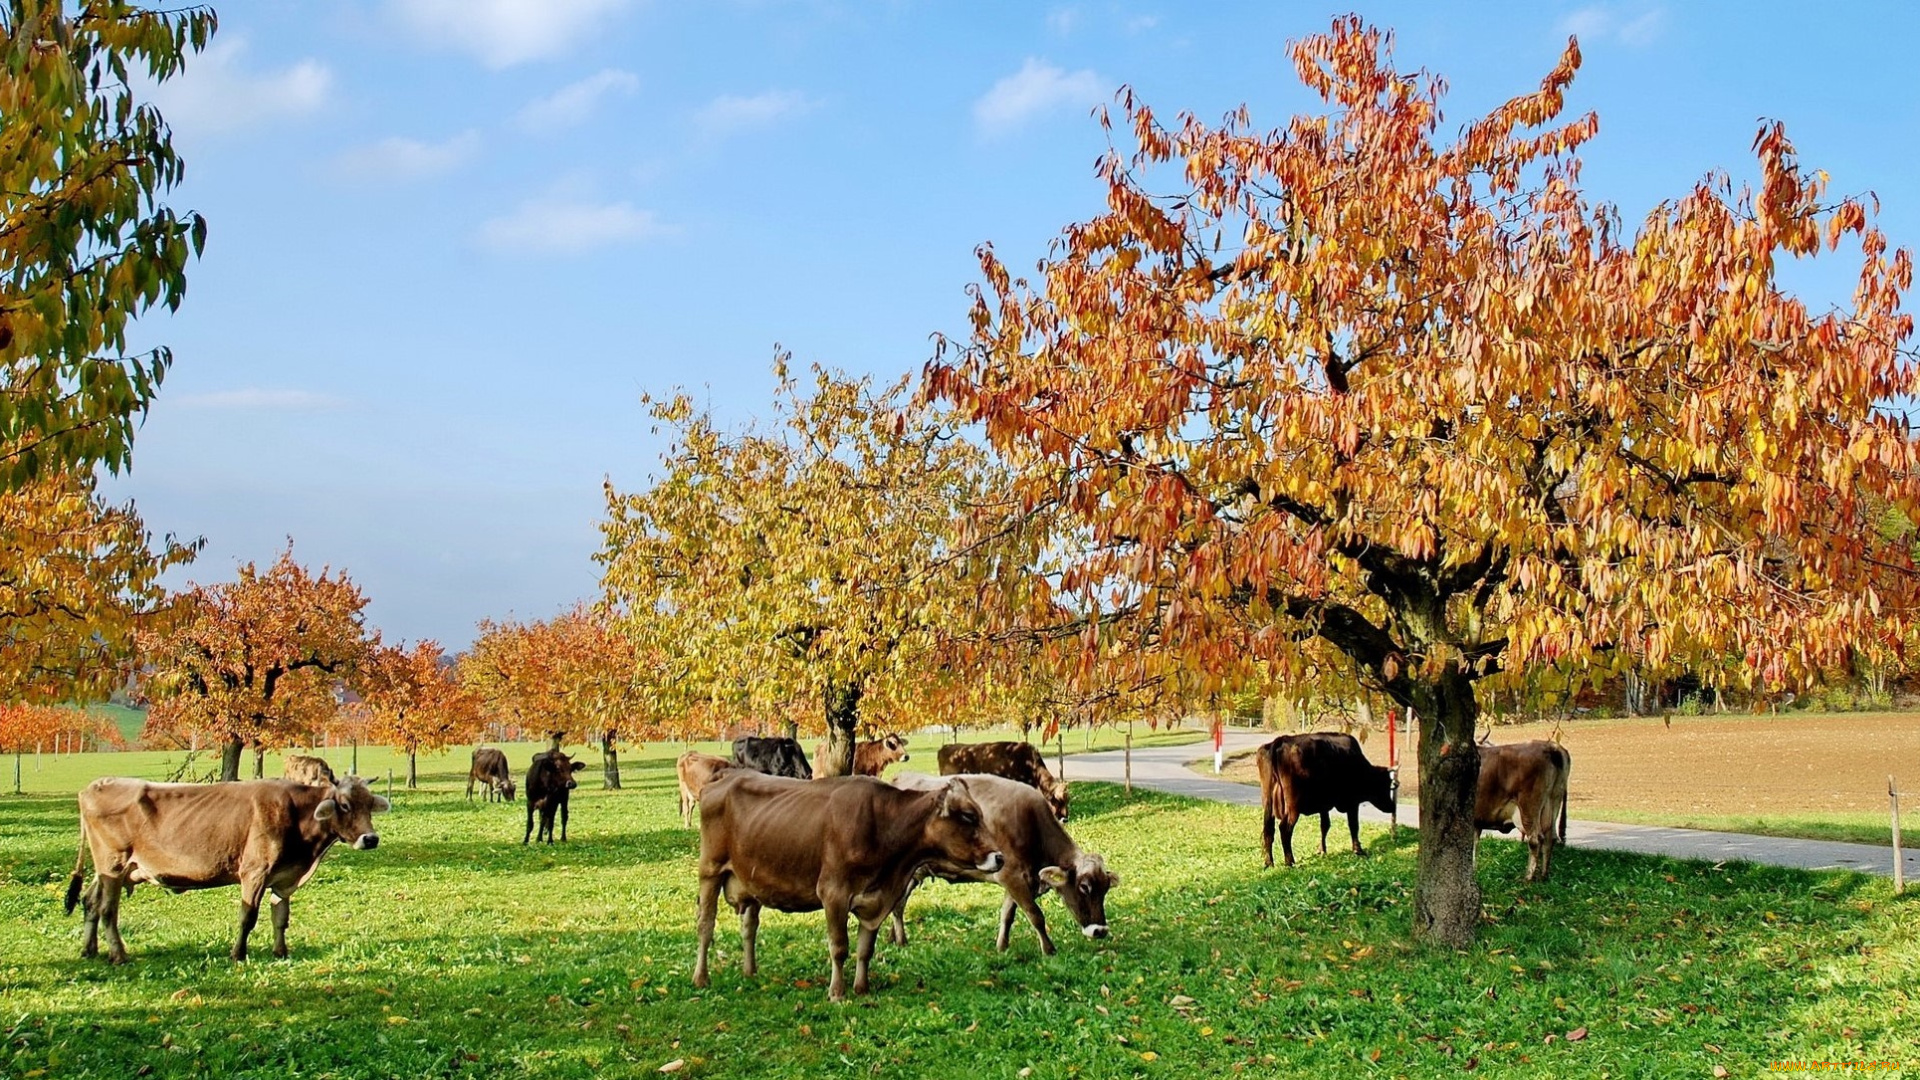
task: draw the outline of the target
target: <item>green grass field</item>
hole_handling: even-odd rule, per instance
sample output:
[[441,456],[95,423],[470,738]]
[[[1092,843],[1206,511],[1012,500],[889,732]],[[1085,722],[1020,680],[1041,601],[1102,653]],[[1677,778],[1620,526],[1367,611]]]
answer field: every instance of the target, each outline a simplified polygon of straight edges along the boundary
[[[1254,811],[1091,785],[1078,788],[1072,832],[1125,875],[1108,905],[1115,936],[1097,943],[1075,934],[1057,901],[1044,901],[1062,951],[1046,959],[1023,924],[1006,955],[991,949],[998,890],[933,884],[914,897],[908,947],[880,946],[872,994],[838,1007],[825,1002],[826,956],[819,914],[765,916],[758,978],[739,975],[734,921],[721,918],[712,989],[692,989],[695,834],[678,823],[670,758],[678,747],[652,749],[627,763],[625,791],[603,791],[590,771],[574,797],[570,843],[523,848],[524,805],[467,803],[451,757],[430,759],[420,792],[397,791],[376,852],[335,851],[294,902],[288,961],[271,960],[259,935],[254,962],[230,964],[235,890],[172,896],[149,886],[124,902],[122,922],[133,961],[122,969],[78,958],[79,920],[60,911],[78,840],[70,793],[0,797],[0,1067],[6,1077],[614,1077],[649,1075],[677,1060],[683,1076],[808,1077],[827,1075],[1066,1077],[1273,1075],[1692,1077],[1757,1075],[1777,1061],[1920,1060],[1920,899],[1866,876],[1696,864],[1580,850],[1562,855],[1550,885],[1521,885],[1522,848],[1505,842],[1482,845],[1486,919],[1478,946],[1464,953],[1407,946],[1415,850],[1369,832],[1374,858],[1308,856],[1294,871],[1261,871]],[[81,761],[72,758],[57,777],[78,787]]]

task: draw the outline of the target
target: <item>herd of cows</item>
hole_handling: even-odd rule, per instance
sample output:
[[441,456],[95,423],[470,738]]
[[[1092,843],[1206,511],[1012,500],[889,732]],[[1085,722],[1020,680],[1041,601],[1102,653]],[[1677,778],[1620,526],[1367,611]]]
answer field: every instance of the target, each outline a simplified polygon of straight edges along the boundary
[[[1120,880],[1099,855],[1081,849],[1066,831],[1069,793],[1033,746],[1022,741],[942,746],[937,777],[903,772],[888,783],[877,778],[892,763],[908,760],[904,739],[892,736],[856,746],[853,776],[817,776],[794,739],[742,738],[731,759],[690,751],[676,762],[683,823],[699,810],[696,986],[708,986],[708,954],[721,897],[741,920],[743,971],[752,976],[760,911],[825,912],[832,967],[829,998],[844,1001],[849,915],[858,921],[853,992],[864,993],[877,934],[891,921],[893,942],[905,945],[904,907],[924,879],[998,883],[1005,893],[995,943],[1005,951],[1017,913],[1025,913],[1049,956],[1057,951],[1037,900],[1052,890],[1090,939],[1108,936],[1105,897]],[[104,935],[112,963],[127,959],[117,920],[121,898],[148,882],[177,892],[238,884],[241,910],[232,959],[243,961],[260,906],[270,895],[275,957],[285,957],[290,900],[335,843],[370,851],[380,842],[371,816],[390,807],[358,777],[337,778],[320,758],[288,755],[285,779],[213,784],[154,783],[124,778],[97,779],[79,794],[81,844],[66,896],[66,910],[85,909],[83,956],[94,957]],[[1359,805],[1395,810],[1394,770],[1369,763],[1352,735],[1317,732],[1279,737],[1258,750],[1266,866],[1271,866],[1275,822],[1279,823],[1286,865],[1293,866],[1292,833],[1300,817],[1319,813],[1323,854],[1332,812],[1346,813],[1357,855]],[[1564,837],[1570,755],[1552,742],[1483,746],[1476,820],[1480,828],[1510,832],[1517,822],[1529,850],[1528,881],[1547,878],[1554,846]],[[534,757],[524,779],[527,825],[522,844],[539,839],[566,841],[569,795],[585,762],[571,760],[557,742]],[[476,748],[466,791],[513,802],[518,791],[502,750]],[[89,855],[96,874],[82,889]]]

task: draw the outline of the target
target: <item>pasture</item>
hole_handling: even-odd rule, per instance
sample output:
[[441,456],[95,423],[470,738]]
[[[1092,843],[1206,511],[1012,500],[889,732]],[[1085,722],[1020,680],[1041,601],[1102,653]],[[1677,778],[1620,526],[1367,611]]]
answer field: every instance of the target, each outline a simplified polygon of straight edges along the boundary
[[[1896,773],[1906,792],[1920,791],[1920,716],[1910,713],[1673,717],[1617,718],[1507,725],[1494,729],[1495,742],[1559,738],[1574,757],[1568,812],[1576,819],[1615,821],[1885,845],[1889,842],[1887,776]],[[1417,761],[1410,748],[1402,747],[1402,798],[1415,802]],[[1252,756],[1231,760],[1221,778],[1257,785]],[[1363,745],[1370,761],[1387,763],[1385,735],[1375,730]],[[1920,821],[1912,809],[1920,800],[1902,798],[1904,816]],[[1195,768],[1211,777],[1210,761]]]
[[1423,951],[1407,944],[1415,850],[1368,831],[1373,859],[1309,855],[1294,872],[1259,870],[1254,811],[1081,784],[1070,830],[1125,875],[1109,901],[1114,937],[1097,943],[1077,935],[1056,899],[1043,901],[1062,951],[1046,959],[1022,922],[1006,955],[991,948],[997,889],[931,884],[913,898],[908,947],[880,946],[872,995],[829,1006],[821,917],[769,913],[762,923],[760,976],[739,975],[737,924],[722,913],[712,989],[692,989],[695,833],[679,827],[668,748],[648,751],[626,765],[627,789],[605,792],[589,771],[574,796],[570,844],[521,847],[524,805],[468,804],[449,758],[433,758],[420,792],[397,791],[377,851],[335,851],[293,903],[290,959],[229,963],[235,890],[176,896],[143,887],[122,908],[132,963],[118,969],[78,958],[79,921],[59,906],[78,843],[70,793],[0,797],[0,1065],[6,1076],[576,1077],[653,1075],[675,1061],[681,1076],[786,1077],[837,1075],[1062,1077],[1252,1075],[1700,1076],[1757,1074],[1776,1061],[1920,1060],[1920,938],[1915,897],[1893,899],[1888,883],[1861,876],[1694,864],[1581,851],[1564,856],[1550,885],[1522,886],[1520,846],[1490,839],[1482,847],[1486,918],[1473,951]]

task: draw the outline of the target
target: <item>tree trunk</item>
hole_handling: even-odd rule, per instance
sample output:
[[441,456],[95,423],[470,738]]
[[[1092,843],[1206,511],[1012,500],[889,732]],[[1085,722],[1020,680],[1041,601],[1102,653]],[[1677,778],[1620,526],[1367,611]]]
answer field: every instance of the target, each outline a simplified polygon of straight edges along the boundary
[[14,794],[18,795],[22,793],[22,765],[23,751],[17,747],[15,757],[15,790]]
[[1632,716],[1642,715],[1646,706],[1645,696],[1646,690],[1645,681],[1635,672],[1630,670],[1624,673],[1625,688],[1624,699],[1625,711]]
[[790,739],[797,740],[799,736],[799,726],[797,720],[790,719],[785,723],[786,738]]
[[616,790],[621,788],[621,781],[616,743],[617,730],[608,729],[602,741],[604,786],[608,790]]
[[825,692],[825,711],[827,727],[827,737],[822,761],[816,763],[818,774],[826,776],[848,776],[854,773],[855,739],[862,689],[858,683],[831,684]]
[[244,741],[238,736],[231,736],[223,746],[220,780],[226,782],[238,781],[242,753],[244,749]]
[[253,779],[264,779],[264,755],[265,751],[263,746],[256,744],[254,748],[254,758]]
[[1448,947],[1462,947],[1474,941],[1482,901],[1475,870],[1478,834],[1473,815],[1480,761],[1474,733],[1479,715],[1472,685],[1460,672],[1448,671],[1435,683],[1417,684],[1411,704],[1421,721],[1418,749],[1420,768],[1420,831],[1415,898],[1414,934],[1417,940]]
[[408,751],[408,766],[406,787],[411,790],[417,788],[417,748],[410,747]]
[[352,742],[351,761],[349,772],[353,775],[359,775],[358,764],[358,744],[357,737]]

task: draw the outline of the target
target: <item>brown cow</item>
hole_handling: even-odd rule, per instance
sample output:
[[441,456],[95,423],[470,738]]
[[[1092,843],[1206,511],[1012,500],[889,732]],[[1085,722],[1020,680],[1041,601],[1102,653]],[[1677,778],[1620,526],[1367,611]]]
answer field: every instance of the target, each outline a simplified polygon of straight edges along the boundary
[[333,786],[338,782],[329,764],[323,758],[307,755],[287,754],[283,762],[283,774],[285,778],[295,782],[312,786]]
[[1354,854],[1366,856],[1359,840],[1359,804],[1368,801],[1387,814],[1395,811],[1394,770],[1370,764],[1354,736],[1333,732],[1314,732],[1282,736],[1256,749],[1264,815],[1263,842],[1266,868],[1274,866],[1272,853],[1275,819],[1279,819],[1286,866],[1295,865],[1291,842],[1295,825],[1302,816],[1319,813],[1321,821],[1321,852],[1325,854],[1332,809],[1347,814]]
[[702,792],[697,956],[693,979],[696,987],[708,987],[708,956],[720,894],[739,913],[743,939],[743,973],[753,976],[759,913],[763,906],[786,912],[825,911],[832,966],[829,1000],[845,1001],[844,966],[848,951],[847,918],[851,913],[860,923],[853,992],[865,993],[876,935],[900,901],[920,864],[935,860],[996,873],[1006,861],[989,843],[981,825],[981,812],[966,780],[952,780],[936,791],[907,792],[868,777],[839,777],[805,783],[739,768],[723,771]]
[[477,746],[473,752],[466,793],[468,798],[472,799],[477,783],[482,790],[484,801],[493,801],[497,798],[510,802],[514,801],[516,789],[505,753],[499,749]]
[[1516,810],[1522,837],[1529,851],[1526,881],[1547,881],[1554,847],[1565,839],[1568,779],[1570,774],[1570,754],[1562,747],[1549,741],[1538,740],[1513,744],[1481,744],[1479,777],[1475,805],[1475,823],[1480,830],[1495,829],[1506,834],[1513,830]]
[[287,956],[285,936],[293,893],[310,879],[332,844],[343,841],[356,850],[372,850],[380,842],[371,815],[389,809],[388,800],[372,793],[364,781],[350,775],[336,785],[321,788],[280,779],[206,785],[158,783],[122,778],[96,779],[79,794],[81,845],[64,904],[69,915],[82,899],[83,872],[90,854],[96,874],[85,894],[84,958],[97,955],[99,936],[104,929],[110,963],[123,963],[127,956],[118,925],[120,898],[138,884],[151,882],[176,892],[237,884],[241,887],[238,935],[230,955],[243,962],[260,905],[271,889],[275,957]]
[[1069,817],[1069,796],[1066,782],[1055,778],[1046,765],[1040,751],[1029,743],[1017,741],[1003,741],[975,744],[951,744],[941,747],[937,753],[940,775],[986,774],[999,776],[1035,787],[1046,798],[1056,818],[1064,823]]
[[577,786],[574,774],[587,767],[586,761],[573,761],[562,751],[556,748],[534,755],[527,775],[525,788],[528,794],[526,830],[522,840],[525,845],[534,835],[534,822],[536,811],[539,815],[539,838],[550,844],[554,842],[554,818],[557,810],[560,821],[560,840],[565,842],[569,814],[570,792]]
[[700,792],[712,778],[722,771],[734,767],[734,763],[725,758],[696,751],[686,751],[676,762],[679,789],[680,809],[685,827],[692,827],[692,813],[699,800]]
[[[896,762],[911,760],[906,750],[907,740],[898,734],[890,734],[882,739],[859,742],[855,747],[853,775],[878,777],[887,767]],[[828,756],[826,743],[819,743],[813,760],[817,768],[816,775],[821,777],[839,774],[830,770],[836,767]]]
[[[999,951],[1008,949],[1016,910],[1024,911],[1040,937],[1044,954],[1053,955],[1056,951],[1037,900],[1052,888],[1088,938],[1106,938],[1108,930],[1104,901],[1109,890],[1119,884],[1119,875],[1108,870],[1100,856],[1080,849],[1054,817],[1044,797],[1033,787],[996,776],[973,774],[963,776],[981,809],[984,828],[1007,862],[997,874],[984,874],[970,867],[931,862],[924,871],[952,882],[998,882],[1006,891],[996,941]],[[905,790],[932,790],[943,781],[920,774],[902,774],[892,782]],[[912,887],[894,911],[893,937],[896,944],[906,944],[903,915]]]

